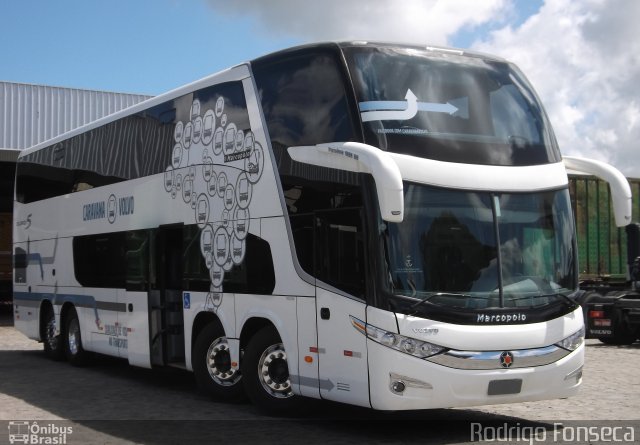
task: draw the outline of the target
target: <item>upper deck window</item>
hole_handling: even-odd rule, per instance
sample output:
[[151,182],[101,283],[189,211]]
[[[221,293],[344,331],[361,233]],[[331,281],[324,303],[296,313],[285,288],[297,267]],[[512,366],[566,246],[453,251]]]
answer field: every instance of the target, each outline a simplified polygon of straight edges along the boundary
[[404,48],[378,47],[348,47],[344,49],[353,81],[364,131],[365,142],[385,150],[444,161],[490,165],[536,165],[560,161],[560,155],[547,119],[532,89],[513,65],[485,59]]
[[255,78],[271,141],[275,149],[298,145],[312,145],[320,143],[355,140],[354,131],[345,88],[345,79],[336,52],[325,50],[313,51],[273,58],[266,58],[252,64]]

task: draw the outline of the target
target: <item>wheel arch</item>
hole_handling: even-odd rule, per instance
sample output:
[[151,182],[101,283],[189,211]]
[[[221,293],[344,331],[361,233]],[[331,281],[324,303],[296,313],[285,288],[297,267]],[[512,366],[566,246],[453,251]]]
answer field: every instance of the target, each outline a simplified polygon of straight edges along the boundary
[[275,323],[267,318],[255,316],[246,320],[242,327],[240,335],[240,346],[241,350],[245,349],[248,343],[253,336],[258,332],[264,328],[268,326],[272,327],[276,331],[282,340],[282,335],[277,328]]
[[[72,303],[68,301],[64,302],[60,310],[60,327],[62,332],[62,327],[66,326],[65,324],[67,321],[68,315],[69,313],[72,309],[76,311],[76,315],[79,317],[78,312],[73,303]],[[82,327],[82,323],[80,321],[80,327]]]
[[192,325],[190,347],[192,352],[195,345],[196,340],[198,336],[202,331],[205,327],[212,323],[216,323],[224,330],[224,326],[219,317],[215,313],[207,311],[202,311],[196,315]]

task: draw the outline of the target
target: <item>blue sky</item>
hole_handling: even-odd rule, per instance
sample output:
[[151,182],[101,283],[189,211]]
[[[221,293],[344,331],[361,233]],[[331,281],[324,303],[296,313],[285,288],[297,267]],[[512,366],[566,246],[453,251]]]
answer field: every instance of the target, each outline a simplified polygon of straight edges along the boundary
[[[3,24],[0,28],[0,45],[2,56],[0,67],[0,80],[69,87],[156,95],[227,67],[279,49],[309,41],[309,37],[284,33],[276,35],[262,32],[255,16],[219,11],[204,0],[129,0],[99,1],[75,0],[0,0]],[[467,47],[495,26],[492,22],[481,26],[460,28],[448,43],[453,46]],[[513,17],[513,23],[518,24],[540,8],[542,1],[517,1],[517,16]]]
[[233,65],[279,49],[314,41],[361,39],[443,45],[474,49],[501,56],[516,63],[528,77],[538,92],[554,126],[555,133],[564,154],[585,156],[610,162],[629,176],[640,177],[640,90],[636,87],[640,74],[640,27],[636,24],[640,14],[640,0],[328,0],[321,1],[282,0],[0,0],[0,80],[78,88],[157,95]]
[[270,51],[296,43],[294,39],[265,39],[251,33],[251,18],[238,19],[220,16],[203,1],[141,0],[90,1],[66,0],[1,0],[2,10],[0,80],[70,87],[156,95],[227,67]]

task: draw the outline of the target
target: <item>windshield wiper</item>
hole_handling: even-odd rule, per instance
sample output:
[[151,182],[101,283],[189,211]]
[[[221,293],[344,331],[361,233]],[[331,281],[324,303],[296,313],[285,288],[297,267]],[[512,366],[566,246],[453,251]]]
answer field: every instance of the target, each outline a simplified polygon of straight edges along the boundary
[[462,293],[444,292],[434,292],[427,294],[424,298],[417,302],[409,306],[409,310],[415,309],[435,297],[443,296],[450,297],[460,297],[471,298],[471,295]]
[[558,295],[562,297],[563,297],[570,306],[574,306],[578,304],[576,301],[567,295],[566,295],[563,293],[559,292],[554,295]]

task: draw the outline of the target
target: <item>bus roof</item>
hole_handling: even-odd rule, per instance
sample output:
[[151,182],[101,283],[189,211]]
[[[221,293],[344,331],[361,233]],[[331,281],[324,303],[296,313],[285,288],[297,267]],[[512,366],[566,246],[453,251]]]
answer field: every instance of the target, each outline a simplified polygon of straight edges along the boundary
[[360,41],[328,42],[322,42],[296,46],[271,53],[226,69],[210,75],[157,96],[64,133],[26,149],[20,151],[19,158],[87,131],[101,126],[160,104],[166,101],[171,100],[200,88],[210,86],[216,83],[234,80],[240,80],[250,75],[249,65],[255,63],[264,63],[272,59],[276,59],[294,53],[305,52],[324,48],[338,50],[349,47],[394,48],[405,48],[423,51],[430,51],[435,54],[449,54],[495,61],[505,62],[505,60],[491,55],[461,49],[437,46],[395,43]]

